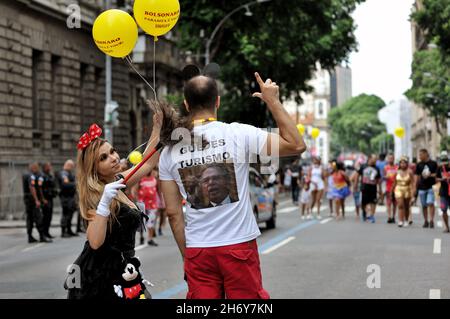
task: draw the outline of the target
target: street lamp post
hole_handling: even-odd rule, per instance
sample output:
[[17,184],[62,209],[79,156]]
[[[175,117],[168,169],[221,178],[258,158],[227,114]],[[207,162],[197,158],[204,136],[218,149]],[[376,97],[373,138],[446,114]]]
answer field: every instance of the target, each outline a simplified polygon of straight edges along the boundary
[[[109,141],[109,143],[113,144],[113,133],[112,128],[113,126],[110,119],[112,94],[111,92],[112,80],[112,76],[111,67],[112,69],[111,60],[111,56],[106,55],[105,60],[105,100],[104,119],[105,139]],[[105,0],[105,10],[109,9],[111,5],[111,0]]]
[[272,0],[257,0],[242,5],[236,8],[226,15],[218,24],[213,31],[210,37],[207,41],[206,43],[205,54],[205,65],[209,64],[210,62],[210,48],[213,40],[219,30],[224,23],[235,13],[242,9],[246,9],[246,15],[251,17],[251,13],[249,9],[250,6],[258,3],[262,3],[267,2]]

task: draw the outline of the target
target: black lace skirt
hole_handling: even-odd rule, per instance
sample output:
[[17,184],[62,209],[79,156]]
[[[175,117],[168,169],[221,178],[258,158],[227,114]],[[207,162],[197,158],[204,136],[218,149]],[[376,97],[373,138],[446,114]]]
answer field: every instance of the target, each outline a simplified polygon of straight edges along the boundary
[[[123,265],[124,259],[134,256],[134,251],[125,253],[104,245],[97,250],[93,250],[90,246],[87,241],[82,252],[74,263],[74,267],[75,271],[73,275],[69,275],[64,284],[64,288],[68,291],[67,299],[96,299],[121,300],[114,291],[114,284],[120,281],[120,277],[123,270]],[[147,298],[152,298],[146,289],[145,294]],[[80,277],[74,277],[78,272]],[[75,278],[75,280],[70,279]]]

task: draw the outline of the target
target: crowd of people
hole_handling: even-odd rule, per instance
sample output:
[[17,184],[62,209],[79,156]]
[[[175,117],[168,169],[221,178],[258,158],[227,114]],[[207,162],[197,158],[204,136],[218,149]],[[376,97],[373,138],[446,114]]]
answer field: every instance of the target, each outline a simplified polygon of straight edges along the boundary
[[419,154],[419,162],[409,160],[408,156],[403,156],[396,160],[393,154],[369,155],[366,162],[356,162],[352,165],[345,166],[342,162],[335,160],[330,160],[327,166],[322,165],[320,157],[313,157],[311,165],[300,165],[298,158],[285,170],[283,184],[285,189],[290,188],[293,203],[300,206],[301,219],[321,218],[321,199],[326,196],[329,206],[329,216],[333,216],[338,220],[345,218],[346,200],[352,194],[356,218],[369,223],[375,223],[376,205],[385,205],[387,212],[387,223],[393,224],[397,223],[398,227],[407,227],[413,223],[411,208],[416,204],[420,204],[424,219],[423,228],[435,228],[435,210],[436,202],[440,206],[443,218],[444,232],[449,232],[448,217],[447,213],[450,203],[450,191],[448,185],[450,177],[450,171],[449,160],[447,152],[442,152],[437,162],[431,159],[427,149],[420,149]]
[[[264,289],[256,238],[261,234],[252,209],[248,179],[250,163],[240,160],[237,149],[247,158],[258,155],[284,157],[297,156],[306,150],[306,146],[294,123],[280,102],[278,86],[268,78],[265,82],[256,72],[255,77],[260,89],[252,95],[265,102],[278,127],[283,128],[279,133],[269,133],[253,126],[237,123],[229,124],[217,121],[217,111],[221,103],[216,81],[208,76],[194,75],[186,81],[184,88],[184,104],[188,115],[182,119],[170,107],[160,103],[150,106],[153,113],[153,128],[143,155],[150,158],[136,170],[129,168],[126,160],[122,161],[114,147],[106,140],[101,138],[102,130],[95,123],[81,136],[77,146],[78,150],[75,179],[73,161],[67,160],[62,171],[52,177],[50,163],[45,164],[41,175],[38,163],[31,164],[29,173],[23,176],[29,241],[33,243],[32,228],[35,222],[42,242],[50,242],[52,237],[49,231],[54,197],[60,196],[62,208],[61,237],[73,236],[71,221],[74,211],[78,210],[86,226],[86,241],[80,254],[73,263],[80,271],[81,285],[72,285],[69,271],[64,286],[68,291],[68,299],[142,299],[151,298],[140,270],[140,261],[135,255],[136,233],[140,230],[143,244],[143,227],[147,228],[147,245],[158,246],[153,237],[161,234],[166,213],[174,237],[183,259],[184,277],[188,286],[187,299],[221,298],[236,299],[268,299],[271,295]],[[316,156],[308,167],[296,159],[284,173],[280,185],[289,186],[294,204],[301,206],[301,219],[321,218],[321,204],[324,197],[328,200],[330,215],[340,220],[345,219],[347,198],[352,194],[357,218],[375,224],[376,206],[386,201],[389,223],[398,223],[398,227],[406,227],[412,223],[411,207],[419,197],[424,217],[424,228],[434,228],[435,185],[439,183],[439,195],[446,232],[449,232],[447,210],[450,203],[450,168],[447,154],[442,153],[438,164],[430,158],[426,149],[420,150],[420,162],[416,164],[403,156],[397,162],[391,153],[387,157],[372,155],[365,162],[346,167],[339,160],[332,160],[326,165]],[[194,144],[184,140],[168,142],[174,128],[186,128],[194,138]],[[272,154],[272,143],[278,143],[278,154]],[[276,176],[270,176],[270,184],[276,183]],[[156,221],[159,216],[160,224],[156,233]]]

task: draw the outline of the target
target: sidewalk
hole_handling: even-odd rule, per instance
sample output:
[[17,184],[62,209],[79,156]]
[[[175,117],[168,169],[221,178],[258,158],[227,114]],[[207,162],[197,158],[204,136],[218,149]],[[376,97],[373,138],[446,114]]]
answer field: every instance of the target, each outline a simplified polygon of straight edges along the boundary
[[[21,228],[26,228],[26,220],[24,219],[20,219],[18,220],[0,220],[0,229]],[[61,222],[61,208],[56,208],[54,211],[51,224],[51,227],[61,227],[60,220]],[[74,215],[73,219],[75,222],[75,224],[73,224],[73,220],[71,225],[76,225],[77,217],[76,218],[77,211]]]

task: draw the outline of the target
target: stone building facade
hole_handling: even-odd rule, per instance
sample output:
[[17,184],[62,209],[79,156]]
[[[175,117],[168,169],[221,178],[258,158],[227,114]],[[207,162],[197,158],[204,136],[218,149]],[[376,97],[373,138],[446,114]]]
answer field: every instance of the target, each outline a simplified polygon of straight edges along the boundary
[[[424,148],[428,150],[432,158],[437,158],[439,154],[441,139],[438,133],[435,121],[421,105],[413,102],[412,105],[412,134],[411,136],[413,152],[412,150],[413,157],[419,158],[418,157],[420,149]],[[429,48],[425,35],[425,31],[420,28],[414,20],[411,20],[412,50],[412,54],[420,50],[428,50]],[[412,10],[415,11],[423,9],[423,0],[415,0]],[[447,128],[443,128],[444,131]]]
[[[0,1],[0,218],[16,219],[23,217],[22,190],[22,175],[31,161],[51,162],[55,170],[60,170],[65,160],[69,158],[76,159],[76,144],[80,136],[93,122],[104,125],[105,89],[105,55],[96,48],[91,36],[91,30],[94,19],[104,8],[104,1],[96,0],[77,1],[45,0]],[[145,104],[145,98],[151,96],[142,81],[122,59],[112,58],[112,99],[119,103],[119,126],[114,129],[114,144],[123,158],[140,143],[145,142],[151,130],[151,116]],[[176,92],[181,86],[178,64],[168,65],[160,58],[161,66],[157,63],[157,78],[160,85]],[[75,2],[81,10],[80,28],[69,28],[67,22],[70,11],[66,8]],[[159,40],[170,48],[166,53],[178,55],[173,42],[163,39]],[[145,60],[139,66],[146,76]],[[130,1],[118,1],[123,5]]]

